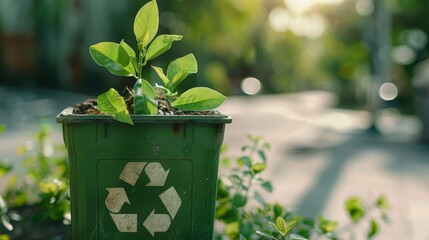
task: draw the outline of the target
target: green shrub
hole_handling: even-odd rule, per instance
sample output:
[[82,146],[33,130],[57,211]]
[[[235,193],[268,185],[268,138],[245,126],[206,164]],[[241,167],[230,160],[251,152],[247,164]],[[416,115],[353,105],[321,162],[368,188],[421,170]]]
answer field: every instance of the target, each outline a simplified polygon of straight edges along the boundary
[[283,239],[339,239],[338,234],[347,231],[366,231],[359,223],[366,222],[370,227],[367,233],[368,239],[372,239],[379,231],[379,221],[388,222],[388,216],[389,204],[385,196],[381,196],[373,203],[367,203],[355,196],[348,198],[345,202],[345,209],[351,220],[350,224],[338,228],[338,221],[333,221],[320,216],[314,219],[304,217],[297,214],[279,203],[268,203],[263,196],[272,192],[273,188],[270,181],[262,178],[261,174],[266,170],[267,164],[266,151],[271,148],[262,138],[249,135],[248,139],[250,143],[242,147],[243,155],[234,159],[225,155],[221,160],[221,165],[228,168],[226,174],[219,179],[216,215],[218,230],[215,239]]

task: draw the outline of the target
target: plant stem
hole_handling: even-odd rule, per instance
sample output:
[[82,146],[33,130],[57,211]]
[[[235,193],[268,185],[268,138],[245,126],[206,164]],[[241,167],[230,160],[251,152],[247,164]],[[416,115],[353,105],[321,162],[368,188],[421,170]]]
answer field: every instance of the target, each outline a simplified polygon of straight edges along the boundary
[[[138,67],[139,69],[138,78],[142,78],[142,72],[143,66],[147,65],[146,64],[146,57],[145,59],[146,54],[146,50],[144,47],[139,54],[139,60]],[[144,63],[143,61],[144,59]]]
[[249,197],[250,189],[251,188],[253,184],[253,180],[255,175],[252,174],[248,181],[246,192],[245,195],[247,199]]
[[[249,178],[245,195],[247,199],[249,197],[251,186],[252,188],[254,178],[258,174],[254,174],[254,173],[251,167],[250,166],[249,171],[252,173],[250,177]],[[257,150],[257,143],[255,142],[253,142],[253,146],[251,146],[250,150],[250,154],[249,152],[248,156],[252,160]]]

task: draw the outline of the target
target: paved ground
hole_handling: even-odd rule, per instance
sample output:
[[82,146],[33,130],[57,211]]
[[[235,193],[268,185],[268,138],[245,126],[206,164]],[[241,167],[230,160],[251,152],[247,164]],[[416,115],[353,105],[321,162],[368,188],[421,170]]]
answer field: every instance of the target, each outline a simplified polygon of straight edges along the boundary
[[[344,200],[351,196],[359,196],[368,201],[373,201],[381,194],[385,194],[392,205],[391,224],[382,227],[381,233],[377,239],[429,239],[429,146],[414,144],[420,126],[417,118],[401,116],[394,111],[386,111],[379,120],[378,124],[383,135],[370,133],[366,130],[370,123],[369,113],[336,109],[330,107],[335,103],[335,99],[331,94],[322,92],[309,92],[305,93],[253,98],[233,97],[222,110],[229,113],[233,118],[233,124],[227,127],[225,143],[235,146],[244,141],[244,134],[249,133],[263,135],[272,146],[267,178],[273,179],[275,190],[272,199],[293,207],[299,212],[308,216],[315,216],[322,214],[328,218],[337,219],[344,225],[349,222],[343,207]],[[357,234],[355,239],[366,239]],[[347,233],[345,239],[351,239]]]
[[[231,150],[230,154],[239,154],[239,148],[245,141],[246,134],[262,135],[272,145],[266,177],[274,182],[275,191],[270,199],[289,205],[304,215],[315,216],[322,214],[329,218],[340,220],[342,226],[349,221],[343,209],[343,202],[348,196],[356,195],[371,202],[380,194],[385,194],[392,205],[391,224],[382,227],[381,233],[377,239],[409,239],[414,240],[429,239],[429,147],[413,143],[420,128],[417,118],[401,116],[394,111],[385,111],[377,124],[383,134],[372,134],[366,131],[370,118],[368,112],[334,109],[335,99],[332,94],[324,92],[304,92],[304,93],[257,97],[230,97],[220,110],[233,116],[233,123],[227,126],[225,141]],[[56,115],[64,108],[85,98],[85,96],[47,91],[25,91],[22,97],[17,97],[8,89],[0,88],[0,123],[8,123],[9,131],[0,138],[0,154],[13,159],[18,144],[30,140],[40,121],[54,125],[56,140],[61,141],[59,127],[54,120]],[[355,239],[365,239],[357,234]]]

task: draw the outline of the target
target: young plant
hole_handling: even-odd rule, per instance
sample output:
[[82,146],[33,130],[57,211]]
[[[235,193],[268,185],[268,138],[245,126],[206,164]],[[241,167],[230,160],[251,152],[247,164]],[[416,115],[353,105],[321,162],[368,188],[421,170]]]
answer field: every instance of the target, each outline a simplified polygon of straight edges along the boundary
[[[272,192],[272,186],[271,182],[263,179],[261,175],[266,169],[266,151],[270,149],[270,145],[264,141],[262,137],[257,136],[247,135],[250,144],[242,146],[243,155],[233,161],[228,157],[223,158],[221,162],[223,166],[230,166],[230,172],[219,178],[216,213],[216,220],[224,226],[224,231],[223,235],[231,239],[238,239],[241,234],[243,239],[248,238],[256,232],[265,223],[270,219],[265,211],[265,207],[268,206],[261,193],[258,189],[268,192]],[[251,200],[256,200],[257,203],[263,207],[260,212],[253,214],[247,208],[250,204]]]
[[[270,146],[262,138],[249,135],[250,144],[242,147],[243,155],[234,159],[224,155],[220,163],[224,166],[229,167],[219,179],[216,210],[217,232],[215,236],[216,240],[234,239],[245,240],[303,240],[307,239],[316,240],[329,240],[350,239],[342,236],[349,235],[354,236],[356,231],[367,236],[367,239],[372,239],[380,232],[380,222],[388,223],[388,213],[390,205],[385,197],[381,195],[372,203],[365,202],[359,197],[350,197],[345,202],[345,209],[351,220],[349,224],[338,227],[338,222],[319,216],[313,219],[302,216],[282,205],[277,203],[272,204],[265,201],[262,193],[258,190],[263,189],[267,193],[271,193],[273,189],[271,182],[260,175],[266,170],[267,164],[266,152]],[[225,154],[226,145],[222,147],[222,154]],[[251,200],[256,200],[256,204],[251,203]]]
[[[136,81],[132,91],[133,101],[134,108],[130,110],[135,114],[157,114],[159,108],[164,108],[169,113],[174,113],[173,109],[178,109],[184,111],[202,111],[211,110],[219,106],[225,101],[226,97],[214,90],[204,87],[198,87],[192,88],[179,95],[175,90],[179,84],[183,82],[189,74],[197,73],[198,69],[197,62],[193,54],[189,54],[174,60],[168,65],[166,74],[161,67],[152,66],[152,67],[161,80],[161,84],[151,85],[150,81],[143,78],[143,71],[149,62],[162,54],[171,48],[173,42],[180,41],[183,37],[179,35],[173,35],[165,34],[157,36],[159,24],[159,16],[158,7],[156,1],[152,0],[141,8],[136,15],[134,23],[134,32],[137,42],[137,52],[123,40],[119,43],[109,42],[103,42],[90,46],[89,51],[94,61],[99,65],[104,67],[113,74],[119,76],[127,76],[134,77]],[[113,115],[116,120],[126,123],[133,124],[126,102],[122,96],[111,87],[108,91],[98,96],[98,106],[101,112],[109,115]]]
[[[68,190],[68,175],[67,152],[62,144],[56,144],[51,137],[51,132],[49,127],[46,125],[40,128],[35,137],[35,140],[24,144],[19,147],[17,152],[21,158],[13,165],[6,160],[0,161],[0,178],[4,179],[2,195],[0,195],[0,233],[7,230],[10,234],[10,239],[34,239],[28,237],[32,234],[39,236],[47,236],[55,234],[67,233],[70,222],[70,204]],[[5,239],[9,239],[8,234],[0,235],[0,240]],[[49,226],[50,223],[54,224],[48,232],[45,226]],[[5,127],[0,125],[0,136]]]
[[[8,206],[6,202],[3,197],[3,196],[0,195],[0,225],[1,225],[6,229],[10,231],[14,229],[10,221],[8,214]],[[12,167],[9,163],[5,163],[5,161],[0,161],[0,177],[2,177],[9,173],[11,171]],[[6,125],[0,124],[0,135],[4,134],[3,133],[6,129]],[[9,239],[7,235],[1,234],[0,235],[0,240],[5,239]]]

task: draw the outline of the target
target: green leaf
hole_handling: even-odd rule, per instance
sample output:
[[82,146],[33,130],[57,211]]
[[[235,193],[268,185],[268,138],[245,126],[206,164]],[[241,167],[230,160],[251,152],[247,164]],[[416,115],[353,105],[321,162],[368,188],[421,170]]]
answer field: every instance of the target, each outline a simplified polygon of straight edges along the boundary
[[312,231],[313,228],[305,228],[301,227],[301,228],[297,230],[297,234],[298,234],[303,237],[307,239],[309,239],[311,237]]
[[[240,223],[240,235],[241,233],[244,237],[251,238],[254,234],[256,230],[255,228],[257,227],[254,222],[248,221],[244,220],[246,221],[241,220]],[[241,214],[242,217],[241,218],[243,219],[247,217],[243,215],[245,214]],[[250,238],[249,240],[251,240]]]
[[158,30],[159,22],[159,15],[158,8],[157,4],[155,0],[153,0],[144,5],[139,11],[136,16],[134,23],[134,33],[136,37],[138,43],[139,49],[143,49],[152,41],[156,34]]
[[338,224],[336,221],[331,221],[324,218],[320,216],[319,218],[318,216],[319,225],[319,229],[324,233],[326,233],[333,232],[336,228]]
[[139,79],[135,82],[133,89],[134,97],[133,101],[134,107],[134,114],[144,114],[144,109],[145,104],[143,94],[141,87],[141,83],[142,81],[143,80]]
[[244,165],[250,168],[252,165],[252,160],[247,156],[243,156],[237,159],[237,163],[239,166],[243,166]]
[[189,54],[177,59],[170,63],[167,69],[167,76],[171,81],[171,86],[169,86],[171,91],[173,91],[177,86],[180,83],[189,75],[195,73],[197,73],[198,69],[197,62],[194,55],[193,54]]
[[2,215],[6,213],[7,213],[8,209],[8,207],[3,197],[0,194],[0,215]]
[[169,84],[169,79],[167,77],[164,73],[162,69],[162,68],[154,66],[151,67],[155,70],[155,71],[162,81],[165,87],[167,87]]
[[233,198],[232,201],[232,205],[238,208],[243,207],[245,206],[247,202],[247,198],[246,196],[239,193],[236,193]]
[[273,190],[272,183],[270,181],[267,181],[263,182],[261,186],[267,191],[271,193]]
[[115,89],[111,88],[108,91],[98,96],[98,106],[101,112],[105,114],[112,115],[113,115],[115,120],[133,125],[133,123],[128,111],[124,100]]
[[129,65],[131,66],[127,66],[127,68],[134,69],[134,71],[133,75],[135,76],[138,68],[138,63],[135,51],[123,40],[121,40],[120,44],[124,49],[126,51],[130,58],[130,62]]
[[186,91],[175,100],[172,104],[172,106],[181,110],[190,111],[200,111],[211,110],[221,105],[226,99],[226,97],[218,92],[209,88],[203,87],[196,87]]
[[6,125],[2,124],[0,124],[0,134],[2,134],[6,129]]
[[252,169],[255,173],[256,174],[257,174],[265,170],[267,166],[265,163],[257,163],[253,165],[252,164]]
[[10,237],[8,235],[4,234],[0,234],[0,240],[10,240]]
[[136,74],[134,68],[130,62],[130,58],[126,50],[119,44],[111,42],[103,42],[90,46],[89,50],[92,58],[99,65],[107,68],[112,74],[120,76],[131,76]]
[[141,82],[141,91],[140,91],[143,96],[143,105],[140,105],[140,102],[138,108],[139,108],[139,112],[141,112],[144,114],[149,114],[156,115],[158,111],[158,100],[156,100],[156,94],[155,90],[151,84],[146,80],[142,79]]
[[234,221],[236,222],[232,222],[225,225],[225,231],[224,229],[225,234],[230,238],[228,239],[237,239],[239,235],[240,229],[240,222],[238,221]]
[[387,210],[390,209],[390,205],[385,195],[381,195],[376,201],[376,205],[379,209],[383,210]]
[[276,224],[275,224],[277,228],[278,231],[283,235],[287,234],[286,233],[287,227],[285,220],[281,217],[277,217],[276,220]]
[[136,54],[134,50],[123,40],[121,40],[120,44],[124,49],[130,57],[132,57],[136,58]]
[[228,199],[229,197],[229,193],[228,189],[224,186],[223,182],[220,178],[218,181],[217,195],[217,199]]
[[280,230],[276,224],[272,222],[267,222],[277,231],[275,232],[279,232],[280,234]]
[[148,48],[146,56],[146,61],[148,61],[160,55],[170,49],[174,41],[180,41],[183,37],[184,36],[176,35],[159,35],[159,36],[155,38]]
[[120,122],[129,123],[127,124],[133,125],[133,123],[129,113],[128,110],[124,110],[118,113],[114,116],[114,119]]
[[285,236],[295,227],[296,223],[296,221],[291,221],[289,225],[290,226],[287,226],[286,221],[281,217],[277,217],[276,219],[276,223],[268,222],[270,224],[283,236]]
[[263,137],[259,135],[257,136],[251,135],[253,134],[247,134],[247,138],[255,145],[256,145],[261,141],[263,140]]
[[262,145],[262,149],[263,148],[266,150],[270,150],[271,148],[270,144],[269,143],[265,143]]
[[65,214],[69,211],[69,204],[66,203],[68,202],[63,201],[61,202],[57,202],[49,207],[48,212],[49,217],[54,220],[61,220],[63,219]]
[[298,222],[294,220],[290,222],[288,227],[287,227],[285,231],[285,235],[289,233],[295,226],[297,223]]
[[266,158],[265,152],[263,150],[259,150],[257,151],[259,156],[262,160],[264,162],[266,162],[267,159]]
[[[7,161],[2,161],[4,162],[0,162],[0,178],[4,177],[6,174],[10,173],[12,169],[12,165],[11,164],[6,162]],[[0,215],[2,211],[1,199],[1,195],[0,197]]]
[[370,229],[368,233],[368,238],[372,238],[373,237],[378,233],[379,227],[378,223],[375,219],[371,219],[370,225]]
[[382,219],[385,224],[386,222],[386,224],[390,222],[390,218],[389,217],[385,212],[382,212],[381,215],[381,219]]
[[230,208],[222,215],[221,219],[226,223],[231,223],[236,221],[240,218],[238,209],[233,207],[231,208]]
[[289,225],[290,226],[287,226],[286,221],[281,217],[277,217],[276,219],[276,223],[269,222],[282,236],[286,236],[295,226],[297,222],[298,221],[291,221]]
[[278,239],[274,237],[270,230],[266,229],[259,229],[261,230],[257,230],[256,233],[264,237],[269,239],[273,239],[277,240]]
[[306,240],[308,239],[298,234],[293,233],[293,235],[292,233],[289,237],[289,239],[298,240]]
[[274,215],[276,218],[282,215],[283,213],[283,206],[281,204],[275,203],[273,207],[273,211]]
[[357,222],[363,218],[365,214],[365,211],[363,202],[359,198],[355,197],[351,197],[347,199],[345,203],[345,207],[349,215],[353,221],[354,222],[356,223]]
[[245,237],[240,234],[239,240],[247,240]]
[[230,158],[226,157],[224,157],[224,158],[220,160],[221,167],[229,167],[231,166],[231,162],[232,162]]
[[1,222],[4,227],[9,231],[12,231],[14,228],[12,224],[10,222],[9,217],[8,219],[7,215],[2,215],[1,218]]
[[243,185],[243,180],[239,175],[235,174],[230,174],[232,175],[228,175],[227,178],[233,183],[231,184],[239,185]]
[[222,219],[225,214],[227,213],[230,208],[230,206],[226,204],[222,204],[217,206],[216,205],[215,214],[215,218],[218,219]]

